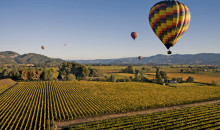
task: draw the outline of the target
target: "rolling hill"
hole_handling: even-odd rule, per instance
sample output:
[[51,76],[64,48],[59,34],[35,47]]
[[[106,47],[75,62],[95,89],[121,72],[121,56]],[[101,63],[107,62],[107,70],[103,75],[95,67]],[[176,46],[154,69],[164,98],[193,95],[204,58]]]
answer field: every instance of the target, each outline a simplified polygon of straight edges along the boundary
[[12,65],[21,64],[27,64],[40,65],[42,64],[55,66],[59,65],[63,62],[65,61],[61,59],[50,58],[43,55],[32,53],[25,54],[21,55],[15,52],[10,51],[6,51],[4,52],[0,52],[0,64],[14,64]]

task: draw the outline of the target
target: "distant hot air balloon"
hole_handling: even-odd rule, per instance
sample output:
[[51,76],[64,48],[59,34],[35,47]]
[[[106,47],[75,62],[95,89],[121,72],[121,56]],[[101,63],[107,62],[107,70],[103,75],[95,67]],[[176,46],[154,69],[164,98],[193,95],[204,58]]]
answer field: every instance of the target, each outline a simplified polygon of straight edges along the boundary
[[142,60],[142,57],[140,56],[137,58],[140,60]]
[[137,32],[133,32],[132,31],[131,36],[134,40],[138,37],[138,33]]
[[[173,1],[170,0],[166,1],[162,1],[154,5],[151,9],[149,13],[149,19],[150,25],[152,28],[154,32],[163,43],[166,47],[168,49],[170,49],[170,47],[173,47],[176,43],[182,36],[189,26],[191,17],[189,9],[187,6],[180,2],[172,0]],[[168,53],[169,54],[173,53],[169,50]]]
[[41,46],[41,49],[44,50],[45,48],[45,46]]

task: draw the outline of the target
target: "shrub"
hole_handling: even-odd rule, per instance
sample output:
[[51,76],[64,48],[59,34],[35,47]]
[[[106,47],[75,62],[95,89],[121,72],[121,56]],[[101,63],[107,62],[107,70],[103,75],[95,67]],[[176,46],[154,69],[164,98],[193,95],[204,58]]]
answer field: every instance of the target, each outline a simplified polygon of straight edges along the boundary
[[123,79],[117,79],[116,82],[125,82],[125,80]]
[[123,78],[125,79],[117,79],[116,82],[131,82],[131,79],[127,77]]
[[113,74],[112,74],[109,80],[111,81],[109,82],[116,82],[116,76]]
[[178,83],[182,83],[183,82],[182,78],[177,78],[176,80]]
[[129,66],[126,68],[121,70],[120,72],[123,73],[127,73],[134,74],[135,72],[134,68],[132,67],[134,66]]
[[89,68],[89,72],[90,70],[89,75],[91,77],[99,77],[103,76],[103,72],[102,71],[97,69]]
[[189,76],[186,81],[186,82],[191,83],[193,83],[194,82],[194,78],[190,76]]
[[72,81],[76,80],[76,78],[74,74],[68,74],[67,77],[67,81]]

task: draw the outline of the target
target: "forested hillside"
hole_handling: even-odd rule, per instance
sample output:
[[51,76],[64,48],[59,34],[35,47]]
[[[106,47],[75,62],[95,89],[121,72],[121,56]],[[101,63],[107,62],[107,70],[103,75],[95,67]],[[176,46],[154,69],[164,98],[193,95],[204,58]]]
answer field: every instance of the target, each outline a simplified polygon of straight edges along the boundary
[[32,53],[25,54],[21,55],[17,53],[10,51],[6,51],[4,52],[0,52],[0,64],[10,64],[14,65],[19,64],[32,64],[36,66],[43,65],[53,66],[57,66],[64,62],[64,60],[60,59],[50,58],[46,56],[38,54]]

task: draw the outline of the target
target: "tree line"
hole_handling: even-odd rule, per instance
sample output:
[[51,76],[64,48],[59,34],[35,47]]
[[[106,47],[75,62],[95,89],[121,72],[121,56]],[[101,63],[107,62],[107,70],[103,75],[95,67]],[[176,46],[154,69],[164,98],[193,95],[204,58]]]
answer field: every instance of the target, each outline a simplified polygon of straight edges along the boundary
[[52,67],[20,67],[16,66],[4,67],[0,67],[0,77],[1,79],[10,78],[17,81],[40,81],[38,80],[47,81],[61,80],[63,81],[82,80],[88,79],[86,78],[89,76],[93,77],[97,76],[97,77],[101,75],[102,74],[99,70],[90,68],[88,68],[84,65],[78,63],[72,62],[63,62],[58,68]]

